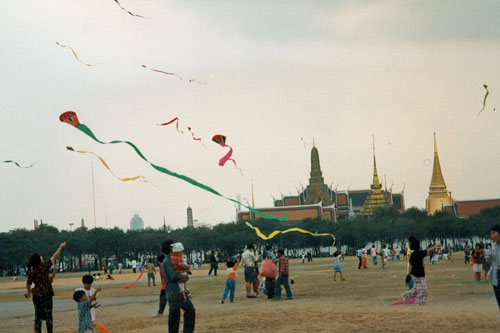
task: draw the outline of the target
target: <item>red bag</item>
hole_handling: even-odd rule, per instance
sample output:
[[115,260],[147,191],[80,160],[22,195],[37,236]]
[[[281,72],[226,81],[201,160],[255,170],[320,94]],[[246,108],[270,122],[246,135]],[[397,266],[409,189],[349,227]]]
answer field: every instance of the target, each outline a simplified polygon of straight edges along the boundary
[[275,278],[277,275],[277,265],[271,259],[267,258],[265,259],[264,259],[261,266],[260,275],[267,278]]

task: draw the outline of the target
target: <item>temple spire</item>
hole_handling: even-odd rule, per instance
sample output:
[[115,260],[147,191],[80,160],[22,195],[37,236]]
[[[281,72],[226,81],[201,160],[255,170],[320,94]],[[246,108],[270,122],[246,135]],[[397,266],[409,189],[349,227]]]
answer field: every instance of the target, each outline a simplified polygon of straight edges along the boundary
[[380,207],[384,207],[385,201],[384,191],[382,189],[382,185],[379,180],[378,175],[376,164],[375,146],[375,142],[374,135],[372,135],[373,155],[373,181],[370,187],[371,189],[367,198],[363,206],[363,210],[362,214],[366,216],[371,216],[376,208]]
[[315,147],[315,143],[313,140],[313,147],[311,150],[311,169],[310,173],[309,184],[306,189],[307,193],[306,197],[307,199],[307,204],[313,204],[321,202],[324,206],[328,206],[333,203],[328,193],[327,186],[324,182],[324,180],[320,166],[320,162],[318,149]]
[[429,195],[426,201],[426,210],[428,214],[433,214],[437,211],[443,210],[442,209],[443,204],[451,204],[451,202],[446,186],[442,172],[439,159],[437,145],[436,135],[434,132],[434,155],[433,168],[430,186],[429,187]]

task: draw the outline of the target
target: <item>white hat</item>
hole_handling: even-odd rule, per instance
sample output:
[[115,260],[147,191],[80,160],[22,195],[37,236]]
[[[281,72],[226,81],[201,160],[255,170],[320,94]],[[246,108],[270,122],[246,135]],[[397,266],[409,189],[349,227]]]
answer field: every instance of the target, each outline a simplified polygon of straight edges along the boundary
[[172,246],[172,251],[175,252],[179,252],[184,251],[184,248],[182,243],[180,242],[176,243],[173,243]]

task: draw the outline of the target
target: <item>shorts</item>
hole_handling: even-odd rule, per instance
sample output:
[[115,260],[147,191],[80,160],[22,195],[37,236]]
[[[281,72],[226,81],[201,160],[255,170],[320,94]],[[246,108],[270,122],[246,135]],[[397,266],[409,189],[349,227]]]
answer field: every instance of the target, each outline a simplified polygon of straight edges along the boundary
[[341,264],[334,264],[334,272],[342,272],[340,265]]
[[249,283],[253,283],[255,278],[254,269],[254,267],[252,266],[245,266],[244,270],[245,282]]
[[482,270],[482,264],[473,264],[473,272],[478,273],[480,273]]

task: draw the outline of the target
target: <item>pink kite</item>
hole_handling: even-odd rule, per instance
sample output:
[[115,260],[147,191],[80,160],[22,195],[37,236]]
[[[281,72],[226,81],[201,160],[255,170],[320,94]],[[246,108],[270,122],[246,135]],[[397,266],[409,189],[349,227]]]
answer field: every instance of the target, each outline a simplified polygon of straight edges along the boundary
[[179,130],[179,121],[178,117],[176,117],[171,120],[165,123],[159,124],[156,125],[161,126],[166,126],[174,122],[176,122],[176,128],[178,132],[183,133],[183,131],[181,130]]
[[144,267],[143,265],[142,271],[138,278],[131,284],[127,286],[124,286],[124,289],[129,289],[135,285],[135,283],[136,283],[140,280],[143,275],[144,271]]
[[233,151],[232,147],[226,144],[226,136],[222,135],[214,135],[212,139],[215,143],[217,143],[223,147],[229,147],[229,150],[227,154],[222,157],[219,161],[219,166],[224,166],[225,164],[228,160],[232,161],[237,169],[241,172],[241,171],[240,167],[239,169],[235,160],[231,158]]

